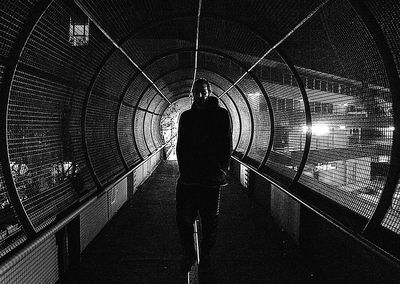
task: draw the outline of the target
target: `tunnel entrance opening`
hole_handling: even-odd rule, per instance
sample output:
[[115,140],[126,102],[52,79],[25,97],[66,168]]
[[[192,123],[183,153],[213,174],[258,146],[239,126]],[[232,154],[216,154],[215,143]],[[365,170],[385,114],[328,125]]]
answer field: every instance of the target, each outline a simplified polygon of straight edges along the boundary
[[179,99],[172,103],[164,112],[161,119],[161,130],[165,145],[165,149],[167,160],[177,160],[176,153],[176,148],[178,129],[179,118],[182,112],[188,110],[191,106],[191,97],[185,97],[180,99]]

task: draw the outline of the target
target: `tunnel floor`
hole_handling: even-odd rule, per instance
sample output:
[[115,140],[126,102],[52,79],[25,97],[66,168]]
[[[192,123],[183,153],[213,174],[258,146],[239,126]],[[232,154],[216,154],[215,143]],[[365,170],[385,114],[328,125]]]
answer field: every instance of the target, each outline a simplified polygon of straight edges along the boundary
[[[83,252],[81,264],[78,271],[71,271],[59,283],[185,283],[186,275],[179,272],[180,248],[175,220],[175,190],[178,168],[176,161],[163,161],[145,183],[141,185],[133,198],[129,200],[104,228],[101,232]],[[220,221],[217,244],[212,254],[213,272],[213,283],[308,283],[316,281],[318,274],[308,260],[303,257],[298,249],[290,240],[287,235],[276,226],[263,208],[251,200],[241,186],[232,181],[230,185],[223,190],[221,197]]]

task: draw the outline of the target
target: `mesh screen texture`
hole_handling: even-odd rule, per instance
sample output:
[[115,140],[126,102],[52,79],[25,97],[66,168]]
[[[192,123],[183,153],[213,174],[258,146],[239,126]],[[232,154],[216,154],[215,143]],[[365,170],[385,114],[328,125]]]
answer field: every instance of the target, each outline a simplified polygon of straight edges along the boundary
[[151,154],[150,153],[145,140],[144,129],[143,127],[145,111],[138,109],[137,108],[136,113],[136,114],[134,118],[134,135],[137,147],[142,157],[146,157]]
[[135,73],[136,69],[128,60],[124,55],[119,52],[115,52],[107,61],[107,62],[103,67],[97,78],[93,88],[93,92],[107,94],[107,96],[112,97],[118,100],[122,95],[123,91],[127,84],[132,78]]
[[68,41],[71,14],[70,10],[63,1],[54,1],[37,25],[28,41],[23,53],[23,63],[64,80],[72,82],[76,85],[82,85],[87,86],[103,58],[113,46],[97,29],[90,29],[90,41],[88,45],[83,47],[73,47]]
[[215,54],[208,52],[198,52],[198,67],[200,68],[207,69],[218,74],[222,74],[231,80],[233,84],[246,70],[234,61],[230,59],[223,56],[223,54]]
[[95,184],[87,164],[85,154],[83,149],[82,128],[82,111],[86,94],[85,90],[75,89],[69,101],[65,106],[65,110],[63,118],[63,121],[66,121],[67,127],[66,131],[63,132],[63,147],[65,147],[65,152],[69,155],[76,165],[77,170],[74,188],[81,194],[85,192],[95,190]]
[[[312,118],[312,137],[310,153],[300,182],[317,192],[365,216],[370,217],[378,201],[388,171],[378,161],[389,155],[391,147],[391,128],[392,124],[391,103],[391,96],[387,89],[388,84],[377,49],[364,25],[345,1],[332,1],[294,34],[283,49],[286,54],[293,54],[295,46],[315,46],[302,56],[296,56],[294,62],[298,66],[308,68],[299,70],[308,93]],[[306,126],[297,125],[301,140],[305,137]],[[301,158],[301,153],[293,153],[292,160],[297,161]],[[329,42],[331,47],[325,47],[323,41]],[[316,33],[322,37],[315,37]]]
[[155,151],[156,149],[156,147],[155,147],[152,135],[152,124],[151,119],[152,121],[153,114],[146,112],[145,113],[143,126],[144,130],[144,133],[146,141],[146,142],[151,153]]
[[[120,1],[105,1],[85,0],[81,1],[87,9],[114,40],[118,42],[144,26],[149,26],[145,23],[169,19],[177,14],[186,14],[196,15],[198,3],[197,1],[163,1],[159,0],[133,1],[126,0]],[[188,31],[188,25],[177,25],[175,30],[170,31],[182,35],[196,35],[192,32],[193,28]],[[195,21],[191,20],[191,25],[195,25]]]
[[[385,36],[394,59],[398,73],[400,73],[400,22],[397,17],[400,13],[400,3],[397,1],[382,1],[378,3],[374,1],[367,1],[367,5],[380,25]],[[400,234],[400,221],[399,217],[400,205],[400,184],[398,184],[392,200],[392,203],[383,221],[382,225],[399,234]],[[386,162],[385,164],[386,168],[388,165]]]
[[273,145],[271,153],[265,165],[279,172],[290,179],[293,179],[301,160],[294,160],[290,157],[297,152],[301,157],[304,149],[305,138],[301,136],[302,126],[306,124],[305,121],[304,104],[300,90],[297,85],[296,81],[289,68],[282,60],[278,61],[268,59],[264,59],[260,64],[258,71],[264,88],[268,94],[272,107],[275,121],[274,130]]
[[18,2],[11,0],[7,1],[2,1],[0,12],[0,17],[2,20],[0,26],[0,56],[9,57],[12,46],[22,29],[23,25],[27,19],[32,8],[38,1],[30,1]]
[[237,86],[243,91],[250,106],[251,111],[253,116],[254,126],[253,135],[253,139],[251,147],[248,156],[251,160],[257,164],[259,164],[263,159],[268,146],[269,140],[271,139],[270,134],[271,130],[269,112],[267,108],[266,102],[262,92],[252,78],[248,74],[243,80],[239,82]]
[[105,183],[124,170],[123,165],[117,150],[117,143],[115,131],[118,107],[118,101],[114,98],[104,94],[98,93],[91,93],[88,103],[85,131],[87,143],[88,153],[95,172],[101,183]]
[[[164,23],[158,26],[148,28],[135,34],[124,43],[122,47],[139,66],[143,66],[152,59],[156,58],[161,55],[164,55],[181,48],[193,48],[195,43],[196,27],[196,22],[192,19],[176,19],[167,25]],[[182,37],[179,31],[183,26],[187,35],[193,35],[187,40],[182,40]],[[159,66],[158,69],[163,69],[163,66]],[[151,75],[149,78],[154,79]]]
[[[217,18],[210,18],[204,17],[201,19],[199,40],[201,44],[201,48],[208,48],[212,47],[213,50],[217,50],[226,54],[242,62],[246,70],[262,56],[267,50],[266,42],[257,36],[246,27],[238,23]],[[206,56],[205,60],[216,66],[224,64],[223,60],[227,63],[226,59],[224,60],[217,56]],[[246,53],[242,52],[246,49]],[[252,57],[252,61],[248,59]],[[239,78],[234,78],[235,80]]]
[[77,197],[77,193],[72,186],[71,179],[77,169],[75,164],[71,157],[67,157],[65,141],[62,140],[63,134],[63,128],[62,119],[69,96],[71,92],[71,88],[27,73],[17,72],[15,77],[10,96],[8,116],[8,132],[10,161],[13,169],[15,183],[20,197],[33,224],[38,229],[57,213],[74,203]]
[[3,173],[1,165],[0,166],[0,214],[1,218],[0,229],[0,258],[12,250],[27,239],[14,210],[14,208],[9,199],[8,196],[4,180]]
[[132,120],[133,122],[133,116],[134,110],[132,106],[122,104],[120,109],[118,117],[118,136],[119,144],[123,157],[125,161],[129,167],[133,167],[135,165],[140,161],[140,157],[136,150],[134,146],[133,129]]
[[153,98],[151,102],[148,107],[148,111],[149,111],[155,114],[159,114],[156,111],[157,106],[163,101],[166,101],[162,97],[156,94]]
[[267,1],[260,0],[252,1],[236,1],[224,0],[222,1],[207,1],[203,2],[202,10],[203,16],[207,16],[208,14],[219,15],[223,18],[225,16],[233,21],[242,22],[253,28],[260,27],[272,42],[276,42],[282,38],[287,33],[316,7],[323,1],[298,1],[294,0],[282,1],[277,0]]
[[155,145],[157,148],[162,146],[164,143],[163,139],[161,135],[161,115],[154,115],[152,121],[152,133],[155,144]]

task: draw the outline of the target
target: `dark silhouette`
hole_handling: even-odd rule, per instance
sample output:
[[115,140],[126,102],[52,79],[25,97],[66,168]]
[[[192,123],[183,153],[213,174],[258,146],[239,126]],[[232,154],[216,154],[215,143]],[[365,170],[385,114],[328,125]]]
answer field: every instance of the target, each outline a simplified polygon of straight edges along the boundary
[[219,201],[221,187],[227,184],[226,176],[229,169],[229,163],[232,150],[232,135],[230,119],[227,111],[218,106],[218,98],[210,96],[211,90],[209,82],[204,79],[199,79],[194,83],[193,92],[194,100],[191,109],[182,113],[179,123],[177,147],[177,156],[180,174],[177,185],[176,194],[177,223],[184,252],[181,267],[182,271],[187,272],[195,261],[195,252],[193,242],[193,223],[199,213],[202,224],[202,236],[200,261],[199,268],[210,269],[210,252],[215,243],[219,210]]

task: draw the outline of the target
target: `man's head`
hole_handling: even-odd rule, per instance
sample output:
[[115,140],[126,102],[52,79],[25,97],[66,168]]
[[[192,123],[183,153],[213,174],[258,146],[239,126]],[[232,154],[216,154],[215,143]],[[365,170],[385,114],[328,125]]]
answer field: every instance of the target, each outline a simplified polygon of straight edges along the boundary
[[193,92],[194,102],[197,103],[204,103],[211,93],[211,87],[209,83],[206,79],[202,78],[196,80],[193,86]]

